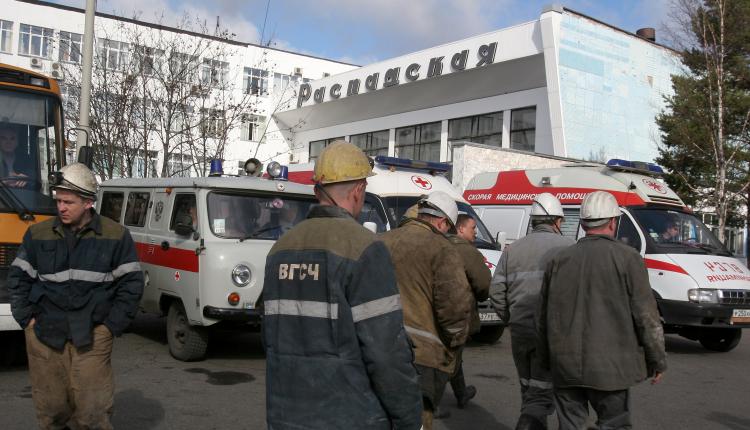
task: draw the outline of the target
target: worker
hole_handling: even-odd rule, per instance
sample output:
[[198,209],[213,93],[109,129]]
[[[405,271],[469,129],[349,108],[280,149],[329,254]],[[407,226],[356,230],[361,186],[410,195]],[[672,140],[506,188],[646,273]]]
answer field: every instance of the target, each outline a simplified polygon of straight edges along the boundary
[[458,213],[455,201],[446,192],[436,191],[419,201],[417,218],[407,218],[399,228],[384,233],[381,237],[390,251],[395,267],[398,286],[403,302],[405,326],[414,347],[415,361],[419,372],[423,406],[422,423],[425,430],[431,430],[434,411],[438,407],[446,385],[455,370],[458,351],[467,339],[473,298],[460,255],[444,234],[454,227]]
[[614,239],[621,213],[614,195],[603,191],[596,191],[585,196],[580,209],[581,226],[587,234],[575,244],[561,251],[547,265],[543,278],[539,323],[539,347],[541,364],[552,371],[555,403],[561,430],[582,429],[588,420],[589,404],[597,414],[597,427],[609,429],[631,428],[629,388],[650,376],[653,385],[659,382],[667,368],[663,331],[654,297],[650,287],[646,268],[640,254],[631,247]]
[[76,163],[62,168],[52,184],[59,215],[28,227],[9,274],[8,285],[13,316],[25,332],[33,400],[40,429],[84,428],[89,429],[111,429],[114,387],[111,359],[114,336],[120,336],[136,315],[144,285],[144,276],[139,264],[134,243],[128,231],[116,222],[97,214],[93,208],[98,185],[94,175],[84,164]]
[[367,178],[373,175],[369,160],[359,147],[338,140],[323,150],[314,167],[315,195],[321,204],[312,208],[306,219],[281,236],[267,257],[263,295],[264,317],[263,334],[267,360],[266,377],[267,424],[270,430],[289,429],[330,429],[415,430],[420,428],[421,399],[413,355],[405,329],[402,308],[393,267],[387,248],[356,221],[364,203]]
[[[474,244],[476,237],[476,221],[470,215],[461,213],[457,216],[456,227],[456,234],[449,234],[448,238],[454,245],[462,260],[465,274],[471,287],[472,300],[469,335],[479,332],[480,328],[480,321],[476,303],[488,299],[491,276],[491,271],[485,262],[485,258],[477,249]],[[477,393],[476,387],[472,385],[466,385],[462,364],[463,346],[457,351],[456,364],[456,369],[450,380],[450,384],[457,401],[458,408],[463,409],[471,399],[475,397]]]
[[546,265],[556,253],[576,243],[573,239],[562,236],[561,227],[564,215],[561,204],[556,197],[548,193],[540,193],[532,200],[531,215],[532,232],[515,242],[503,252],[494,274],[490,289],[491,302],[501,320],[511,328],[511,345],[513,357],[519,379],[521,394],[521,412],[516,425],[517,430],[547,429],[547,418],[554,410],[552,383],[549,372],[542,368],[538,362],[537,351],[536,319],[544,269]]

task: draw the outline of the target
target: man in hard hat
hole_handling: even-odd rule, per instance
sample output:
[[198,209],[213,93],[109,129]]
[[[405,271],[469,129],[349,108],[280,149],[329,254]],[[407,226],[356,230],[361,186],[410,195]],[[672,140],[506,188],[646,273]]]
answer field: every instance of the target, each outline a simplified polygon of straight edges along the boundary
[[513,357],[519,379],[522,399],[521,413],[516,425],[516,429],[547,429],[547,418],[554,410],[551,378],[548,372],[539,365],[537,354],[536,318],[544,269],[553,256],[561,250],[575,243],[574,239],[562,236],[561,227],[564,215],[561,204],[556,197],[548,193],[540,193],[532,200],[531,215],[532,232],[505,249],[496,268],[490,288],[490,296],[492,304],[499,316],[511,329],[511,342]]
[[455,201],[445,192],[435,191],[418,203],[417,218],[408,219],[398,228],[385,233],[381,237],[390,251],[395,267],[399,290],[403,301],[405,326],[414,347],[416,365],[419,372],[423,404],[422,422],[425,430],[432,430],[433,413],[439,404],[446,384],[455,370],[457,353],[468,337],[471,307],[475,305],[460,255],[445,235],[455,224],[458,213]]
[[369,160],[359,148],[347,142],[337,141],[325,148],[316,162],[314,170],[315,193],[321,204],[312,208],[306,219],[282,236],[272,248],[267,258],[263,293],[264,313],[263,335],[267,359],[266,384],[268,429],[420,429],[421,400],[413,356],[404,327],[402,308],[393,267],[387,248],[355,220],[364,205],[367,177],[374,175]]
[[583,428],[588,418],[589,404],[597,412],[597,428],[631,428],[629,388],[648,377],[652,377],[652,385],[659,382],[666,367],[663,330],[643,260],[637,251],[615,239],[620,211],[615,196],[603,191],[596,191],[586,196],[582,203],[580,213],[581,225],[587,234],[576,244],[559,252],[549,263],[544,273],[539,320],[539,353],[542,364],[552,372],[559,426],[562,430]]
[[[477,249],[474,244],[476,237],[476,221],[470,215],[462,213],[457,216],[456,227],[456,234],[447,234],[449,241],[453,243],[460,256],[463,263],[465,273],[471,287],[472,297],[472,302],[469,334],[477,333],[480,329],[480,322],[476,302],[487,300],[491,277],[491,271],[485,263],[485,258]],[[457,401],[457,406],[461,409],[465,408],[467,404],[477,393],[476,387],[472,385],[466,385],[462,363],[463,346],[458,350],[456,369],[450,380],[450,384]]]
[[32,393],[40,429],[80,428],[111,429],[114,384],[111,360],[113,337],[121,335],[136,315],[144,284],[144,279],[130,232],[115,222],[97,214],[93,208],[98,184],[93,173],[84,164],[76,163],[64,167],[53,178],[52,185],[58,211],[58,216],[28,227],[10,271],[8,281],[12,313],[17,322],[25,329]]

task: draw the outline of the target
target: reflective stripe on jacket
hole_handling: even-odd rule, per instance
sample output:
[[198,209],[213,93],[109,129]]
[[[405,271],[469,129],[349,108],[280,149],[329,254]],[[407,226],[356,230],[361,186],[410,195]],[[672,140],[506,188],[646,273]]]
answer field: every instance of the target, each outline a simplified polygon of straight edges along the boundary
[[274,246],[267,257],[263,295],[265,316],[263,330],[267,359],[267,420],[269,429],[419,429],[421,419],[421,395],[413,362],[413,354],[404,329],[401,303],[389,254],[385,246],[341,208],[328,206],[315,206],[307,219],[285,234]]
[[144,286],[144,278],[129,231],[117,223],[92,211],[93,219],[77,236],[75,246],[70,247],[61,223],[58,217],[33,225],[26,232],[9,274],[8,283],[12,313],[22,328],[35,318],[34,330],[41,342],[53,348],[62,349],[69,338],[77,348],[91,344],[94,325],[105,324],[113,334],[119,336],[128,326],[136,314]]
[[542,299],[539,326],[539,356],[542,364],[551,369],[555,387],[585,387],[606,391],[623,390],[643,380],[653,371],[663,372],[666,368],[666,357],[663,332],[654,296],[650,287],[646,268],[640,254],[632,248],[608,236],[592,235],[580,239],[577,244],[558,253],[546,268],[542,289]]
[[414,346],[417,364],[450,373],[455,370],[455,352],[467,339],[472,308],[474,301],[464,270],[460,255],[444,235],[422,220],[409,218],[401,227],[382,234],[381,238],[390,251],[393,260],[404,309],[405,326]]
[[540,224],[528,235],[515,241],[505,249],[495,270],[490,289],[490,298],[494,308],[502,320],[513,327],[534,332],[543,275],[546,264],[561,250],[574,244],[575,240],[563,236],[557,233],[551,225]]

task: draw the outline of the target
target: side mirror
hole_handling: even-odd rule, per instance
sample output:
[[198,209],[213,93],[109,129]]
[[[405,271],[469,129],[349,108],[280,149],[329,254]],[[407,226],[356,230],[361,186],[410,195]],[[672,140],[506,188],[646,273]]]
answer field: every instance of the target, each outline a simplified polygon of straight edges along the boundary
[[374,233],[377,233],[377,224],[373,222],[369,221],[363,223],[363,227],[370,231]]
[[501,231],[496,233],[495,240],[498,246],[498,249],[502,251],[502,250],[505,246],[506,242],[506,233]]
[[180,236],[189,236],[195,231],[192,225],[192,218],[189,214],[185,214],[179,216],[175,225],[175,233]]

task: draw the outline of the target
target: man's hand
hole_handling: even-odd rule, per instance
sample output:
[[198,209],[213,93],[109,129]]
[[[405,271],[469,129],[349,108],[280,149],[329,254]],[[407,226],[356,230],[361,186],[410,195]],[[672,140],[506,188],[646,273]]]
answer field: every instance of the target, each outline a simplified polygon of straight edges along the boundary
[[32,318],[29,322],[27,326],[29,328],[33,328],[35,324],[35,318]]
[[655,372],[655,373],[651,380],[651,385],[653,385],[657,384],[661,381],[663,374],[664,373],[659,372]]

